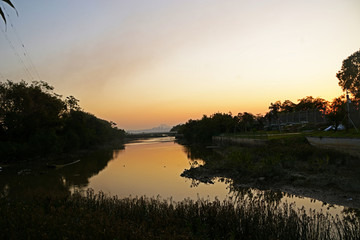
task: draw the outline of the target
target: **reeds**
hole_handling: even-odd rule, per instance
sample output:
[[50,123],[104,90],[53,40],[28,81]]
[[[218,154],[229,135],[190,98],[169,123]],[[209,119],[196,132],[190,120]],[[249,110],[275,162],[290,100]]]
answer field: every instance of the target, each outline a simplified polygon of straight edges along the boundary
[[245,198],[235,200],[213,201],[200,199],[196,200],[186,199],[180,202],[158,198],[137,197],[120,199],[116,197],[107,196],[101,192],[96,194],[91,189],[82,194],[78,193],[62,196],[44,194],[25,201],[14,201],[5,197],[0,199],[0,239],[360,239],[360,227],[359,218],[354,214],[348,213],[345,217],[340,217],[313,211],[309,213],[303,209],[298,210],[294,205],[286,203],[267,202],[263,197]]

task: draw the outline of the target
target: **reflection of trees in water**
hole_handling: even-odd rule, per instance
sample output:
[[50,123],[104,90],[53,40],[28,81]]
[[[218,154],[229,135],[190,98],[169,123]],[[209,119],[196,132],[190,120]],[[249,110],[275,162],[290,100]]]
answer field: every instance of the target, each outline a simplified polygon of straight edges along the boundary
[[187,155],[187,157],[189,161],[190,167],[193,168],[203,165],[207,161],[209,161],[213,159],[217,159],[221,156],[219,154],[215,152],[211,149],[208,149],[204,147],[200,146],[193,146],[183,145],[183,150]]
[[345,207],[343,211],[344,214],[348,216],[356,216],[359,220],[360,218],[360,209],[352,208]]
[[84,187],[89,184],[88,179],[99,173],[103,169],[107,166],[108,162],[112,160],[114,156],[116,157],[119,153],[119,151],[116,152],[112,150],[100,150],[90,154],[82,159],[79,163],[57,170],[61,176],[66,179],[66,185],[71,186],[75,185],[80,187]]
[[1,194],[9,197],[17,199],[17,198],[21,199],[31,197],[38,195],[42,195],[49,192],[56,192],[59,194],[68,194],[68,188],[63,184],[63,180],[61,176],[54,170],[47,173],[42,171],[37,170],[27,171],[25,175],[18,175],[19,169],[11,169],[3,173],[0,177],[0,188]]
[[[225,182],[229,191],[229,198],[235,201],[241,201],[247,199],[249,200],[254,199],[258,199],[266,201],[269,204],[279,204],[285,193],[280,191],[268,190],[260,190],[252,188],[247,187],[243,187],[236,183],[232,180],[224,178],[210,178],[211,182],[214,181]],[[214,160],[222,157],[217,153],[211,149],[206,148],[197,146],[183,146],[183,150],[187,155],[191,168],[195,168],[200,166],[204,164],[204,162]],[[207,183],[210,183],[209,179],[204,177],[204,179],[197,179],[191,178],[191,188],[197,187],[206,180],[208,180]]]
[[[107,166],[110,161],[118,156],[122,150],[99,150],[91,152],[86,156],[82,157],[80,162],[58,169],[48,169],[43,165],[35,167],[31,167],[31,170],[24,171],[18,168],[10,167],[4,170],[0,175],[0,195],[5,195],[16,198],[24,198],[46,193],[66,194],[70,194],[69,188],[72,186],[84,187],[88,185],[88,179],[97,174]],[[68,162],[74,161],[75,160],[70,158]],[[21,171],[26,174],[17,174]],[[29,166],[24,166],[24,168]]]
[[253,188],[247,187],[239,186],[231,180],[226,180],[228,184],[229,194],[230,198],[236,202],[242,201],[245,200],[255,200],[255,199],[264,201],[268,204],[271,204],[278,205],[281,201],[284,196],[284,193],[280,191],[276,190],[261,190]]
[[199,186],[201,182],[200,181],[195,179],[191,179],[191,183],[190,187],[193,188],[198,187]]
[[[278,205],[286,194],[286,193],[282,192],[278,190],[261,190],[253,188],[240,186],[233,182],[234,181],[229,179],[223,178],[213,178],[212,181],[215,182],[224,182],[227,186],[228,192],[229,190],[228,196],[229,200],[233,201],[234,203],[248,201],[253,201],[257,200],[267,202],[265,204]],[[205,183],[201,181],[196,179],[191,179],[191,183],[190,187],[193,188],[198,187],[201,183]]]
[[193,146],[183,145],[183,150],[187,155],[188,158],[192,160],[203,159],[205,159],[214,154],[214,152],[210,149],[205,148],[201,146]]
[[[188,156],[190,165],[191,168],[184,171],[181,176],[186,177],[192,180],[191,187],[197,187],[201,183],[212,183],[216,176],[227,176],[234,176],[231,168],[229,169],[223,170],[221,165],[223,156],[210,149],[195,147],[184,146],[184,152],[186,152]],[[269,203],[279,204],[280,202],[291,201],[303,204],[303,201],[299,201],[300,199],[305,197],[284,192],[272,190],[258,190],[241,187],[242,183],[238,181],[234,183],[232,181],[228,182],[229,197],[235,200],[238,199],[251,198],[260,198]],[[317,194],[305,190],[306,201],[309,201],[310,206],[315,206],[317,209],[328,210],[332,211],[337,209],[339,205],[345,205],[340,200],[336,200],[335,205],[327,202],[327,198],[326,194]],[[321,204],[311,204],[318,201]],[[200,160],[204,164],[198,164]],[[234,174],[240,174],[235,172],[234,172]]]

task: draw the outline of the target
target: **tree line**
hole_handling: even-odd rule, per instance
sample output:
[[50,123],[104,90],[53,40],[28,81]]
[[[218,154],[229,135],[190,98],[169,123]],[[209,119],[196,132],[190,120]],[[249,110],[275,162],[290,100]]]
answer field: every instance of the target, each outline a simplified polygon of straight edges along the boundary
[[[180,124],[172,128],[171,131],[176,131],[183,136],[183,138],[189,142],[198,143],[207,143],[211,141],[212,136],[230,133],[244,133],[264,130],[264,128],[271,119],[277,119],[281,113],[287,113],[313,110],[317,110],[323,113],[329,124],[333,124],[337,127],[341,123],[346,121],[346,100],[345,96],[336,97],[331,103],[321,98],[313,98],[312,95],[298,100],[298,103],[294,103],[289,100],[285,100],[284,102],[278,101],[270,104],[269,111],[264,115],[259,114],[255,115],[247,112],[239,113],[234,116],[230,113],[215,113],[210,116],[204,115],[201,119],[195,120],[190,119],[184,124]],[[354,100],[351,104],[359,109],[359,102]]]
[[230,113],[226,114],[222,113],[215,113],[209,117],[205,115],[200,120],[190,120],[184,124],[177,125],[171,131],[177,131],[187,142],[205,143],[211,141],[212,136],[227,133],[245,132],[263,130],[267,121],[271,122],[271,119],[278,119],[279,114],[284,113],[299,112],[303,111],[316,110],[324,114],[327,120],[330,124],[334,124],[336,130],[339,123],[346,122],[347,104],[351,102],[352,107],[358,110],[360,109],[360,50],[359,50],[344,60],[341,68],[336,75],[339,80],[339,84],[347,94],[335,98],[330,102],[322,98],[309,96],[298,100],[298,104],[288,100],[283,101],[285,102],[277,101],[270,104],[268,112],[264,115],[255,115],[247,112],[239,113],[235,116]]
[[100,119],[92,114],[83,111],[78,104],[79,100],[72,96],[67,97],[64,99],[59,95],[53,92],[53,87],[43,81],[35,81],[30,84],[24,81],[16,83],[9,80],[6,82],[0,82],[0,159],[4,161],[13,161],[18,159],[47,156],[54,154],[69,152],[80,149],[83,149],[115,139],[124,138],[125,131],[117,128],[115,123]]

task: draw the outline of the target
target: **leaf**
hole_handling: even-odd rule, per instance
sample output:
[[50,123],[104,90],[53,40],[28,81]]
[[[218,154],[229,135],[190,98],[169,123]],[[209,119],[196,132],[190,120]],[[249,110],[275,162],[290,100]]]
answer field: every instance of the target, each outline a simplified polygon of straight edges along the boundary
[[[1,0],[11,6],[16,12],[17,16],[18,14],[18,13],[15,7],[10,0]],[[6,22],[6,20],[5,20],[3,11],[2,10],[0,14],[3,16],[4,21]]]
[[5,15],[1,8],[0,9],[0,14],[3,19],[6,25],[6,20]]
[[12,8],[16,9],[14,5],[12,4],[10,0],[1,0],[11,6]]

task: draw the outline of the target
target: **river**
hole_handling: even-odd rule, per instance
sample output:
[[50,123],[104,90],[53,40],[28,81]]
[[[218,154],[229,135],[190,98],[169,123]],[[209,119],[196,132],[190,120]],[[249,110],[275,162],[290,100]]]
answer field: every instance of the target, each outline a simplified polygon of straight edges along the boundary
[[180,176],[182,172],[190,167],[190,163],[183,146],[175,143],[173,137],[166,137],[164,138],[157,138],[137,141],[126,144],[125,149],[123,150],[114,151],[114,157],[102,171],[89,179],[88,187],[92,188],[96,191],[102,191],[107,194],[114,195],[121,197],[145,195],[149,197],[155,197],[160,196],[164,199],[172,198],[173,200],[178,201],[188,198],[194,199],[199,198],[206,198],[213,199],[216,197],[223,199],[227,197],[229,192],[227,185],[223,182],[218,182],[214,184],[200,184],[196,188],[193,180],[187,179]]
[[[194,157],[187,148],[175,142],[173,137],[165,137],[133,141],[126,143],[124,148],[112,150],[99,150],[86,155],[74,164],[55,169],[50,169],[43,166],[32,165],[20,166],[5,166],[0,173],[0,185],[1,195],[21,196],[35,192],[54,191],[72,192],[76,190],[85,190],[91,187],[96,192],[101,191],[108,195],[121,197],[138,196],[143,196],[159,198],[166,200],[171,199],[175,201],[180,201],[184,199],[203,199],[212,201],[216,198],[222,201],[229,198],[235,198],[244,193],[261,194],[265,192],[255,189],[246,189],[245,191],[234,188],[231,180],[223,179],[214,179],[212,184],[207,184],[179,176],[183,171],[198,164],[202,164],[202,159]],[[298,208],[304,207],[308,209],[315,209],[329,212],[333,214],[340,214],[344,210],[343,206],[328,204],[318,200],[284,193],[284,191],[273,195],[281,202],[295,203]],[[69,162],[75,159],[64,159]]]

